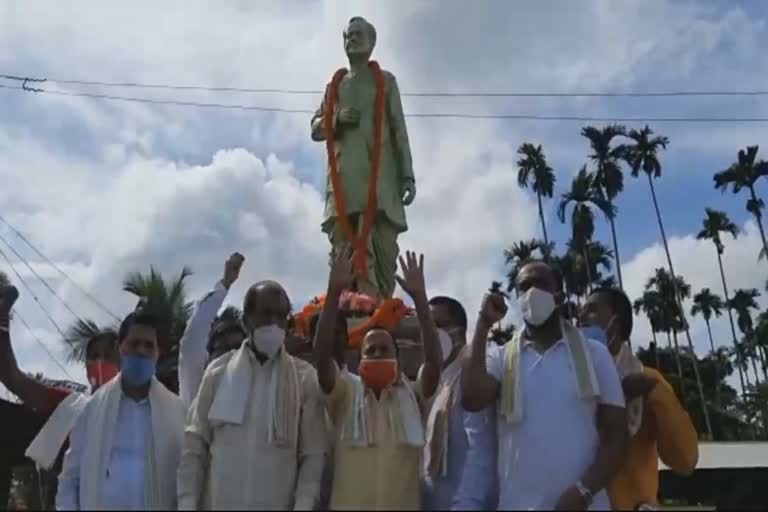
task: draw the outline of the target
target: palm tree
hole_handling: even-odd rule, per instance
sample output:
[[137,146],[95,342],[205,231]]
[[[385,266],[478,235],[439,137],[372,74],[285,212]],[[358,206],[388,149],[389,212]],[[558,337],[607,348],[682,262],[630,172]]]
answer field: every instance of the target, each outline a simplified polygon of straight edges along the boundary
[[[735,240],[739,233],[739,229],[729,218],[725,212],[707,208],[705,210],[706,216],[703,222],[702,229],[697,235],[697,239],[702,240],[707,239],[712,241],[715,245],[726,305],[729,301],[729,293],[723,266],[722,257],[724,250],[724,244],[721,237],[721,233],[730,233]],[[737,360],[737,365],[742,393],[746,391],[745,384],[745,380],[742,368],[744,367],[743,355],[737,339],[733,316],[731,308],[727,306],[727,310],[735,353]]]
[[193,303],[187,300],[185,281],[191,274],[190,268],[184,267],[178,277],[167,282],[163,277],[154,267],[150,267],[149,273],[145,275],[138,272],[128,274],[123,282],[123,289],[139,298],[136,308],[150,312],[160,323],[158,337],[161,353],[161,357],[158,362],[157,376],[172,390],[177,390],[178,386],[177,372],[178,364],[178,344],[183,334],[193,309]]
[[[641,170],[646,174],[648,180],[668,264],[681,324],[686,336],[689,348],[695,354],[693,343],[683,307],[683,298],[677,286],[677,281],[662,220],[653,182],[653,178],[661,177],[661,165],[659,159],[659,153],[661,149],[666,149],[669,139],[663,136],[654,136],[652,131],[647,125],[640,131],[634,129],[629,132],[628,137],[634,141],[633,145],[626,146],[625,158],[632,170],[633,177],[638,177]],[[707,426],[707,432],[711,439],[712,432],[700,378],[698,376],[697,383]],[[693,356],[695,375],[699,374],[696,358]]]
[[[716,352],[713,339],[710,322],[713,315],[717,317],[721,316],[721,310],[726,307],[721,298],[715,294],[712,294],[709,288],[705,288],[693,296],[693,305],[691,309],[691,314],[694,318],[701,313],[706,323],[711,350],[712,354],[716,356]],[[716,363],[715,367],[716,379],[719,383],[719,375],[720,371]],[[716,403],[719,403],[719,398],[716,396]]]
[[687,334],[688,348],[691,353],[691,360],[693,367],[700,400],[707,428],[707,432],[711,439],[712,433],[710,420],[696,355],[690,336],[688,324],[682,308],[683,299],[690,297],[691,287],[682,276],[676,276],[659,267],[648,283],[658,291],[664,304],[665,311],[669,312],[667,316],[668,326],[671,330],[675,345],[675,349],[679,352],[677,337],[677,332],[683,331]]
[[[602,267],[606,271],[610,272],[612,265],[613,253],[609,250],[607,246],[598,241],[588,240],[587,243],[574,245],[574,241],[569,241],[569,246],[574,252],[573,256],[577,263],[577,270],[580,266],[584,271],[582,278],[585,284],[591,285],[593,283],[599,286],[604,286],[600,283],[606,281],[598,267]],[[585,257],[583,265],[579,265],[579,258],[582,253]],[[609,283],[607,287],[613,287]]]
[[[681,323],[678,304],[675,298],[675,286],[669,273],[664,268],[657,268],[653,277],[648,280],[644,289],[656,291],[660,306],[660,310],[663,329],[667,334],[670,347],[672,350],[672,341],[674,338],[674,347],[673,351],[678,371],[678,375],[682,383],[683,375],[682,363],[680,356],[680,351],[677,338],[677,331],[681,329]],[[690,294],[690,286],[679,278],[676,279],[676,286],[687,287],[688,294]],[[681,293],[685,293],[685,288]]]
[[[761,295],[759,291],[754,289],[738,289],[728,303],[728,307],[733,309],[737,315],[737,324],[740,330],[745,336],[747,342],[751,341],[754,327],[751,310],[757,310],[758,306],[756,299]],[[759,383],[759,376],[754,358],[752,358],[753,371],[754,371],[757,385]],[[765,366],[765,361],[761,361],[761,365]],[[755,355],[761,356],[763,355],[759,352]]]
[[696,318],[700,313],[703,317],[707,326],[711,350],[714,354],[715,350],[711,329],[710,322],[713,315],[717,317],[721,316],[721,310],[726,306],[718,295],[711,293],[710,288],[705,288],[693,296],[693,305],[691,309],[691,315]]
[[615,227],[615,214],[617,210],[614,204],[616,198],[623,190],[623,175],[620,162],[625,152],[625,146],[621,145],[611,147],[611,142],[616,136],[626,136],[626,127],[616,124],[611,124],[600,129],[590,126],[583,128],[580,134],[589,139],[592,152],[588,157],[595,163],[594,184],[607,200],[613,214],[608,217],[611,228],[619,287],[623,290],[623,283],[617,238]]
[[517,161],[518,169],[518,183],[520,187],[527,188],[529,179],[532,179],[532,189],[537,195],[539,215],[542,226],[543,236],[545,245],[549,246],[549,241],[547,233],[542,202],[542,196],[551,198],[553,196],[554,186],[556,179],[553,169],[547,163],[541,145],[535,146],[530,143],[524,143],[518,148],[517,153],[522,157]]
[[68,349],[67,360],[70,362],[83,362],[86,358],[86,349],[89,342],[97,337],[108,336],[117,337],[119,325],[115,326],[100,326],[90,319],[79,319],[68,328],[65,334],[65,339]]
[[516,277],[523,264],[527,261],[536,258],[535,253],[538,251],[542,258],[547,258],[553,249],[554,244],[549,244],[536,239],[531,239],[527,241],[520,241],[513,244],[511,248],[504,251],[505,260],[505,264],[510,266],[507,276],[508,281],[507,290],[512,291],[515,287]]
[[764,201],[756,196],[755,184],[760,177],[768,176],[768,162],[762,160],[756,161],[758,146],[748,146],[746,150],[739,150],[736,163],[731,164],[727,169],[717,173],[713,177],[716,188],[724,192],[731,186],[733,193],[739,193],[743,187],[748,189],[750,194],[746,207],[749,212],[753,214],[758,224],[763,246],[763,251],[768,253],[768,245],[762,222],[762,210],[765,206]]
[[656,333],[664,331],[663,318],[663,307],[661,299],[658,292],[646,288],[642,296],[634,301],[633,307],[636,314],[644,313],[648,319],[652,329],[652,334],[654,346],[658,346],[657,336]]
[[123,290],[135,295],[139,299],[137,307],[150,312],[164,325],[161,334],[167,338],[163,341],[177,341],[181,338],[193,308],[193,303],[186,300],[185,279],[192,274],[189,268],[184,267],[177,278],[167,282],[155,268],[151,265],[149,274],[145,275],[138,272],[128,274],[123,282]]
[[616,288],[617,286],[616,276],[612,275],[604,277],[599,278],[596,282],[597,287],[602,288]]
[[594,216],[592,208],[596,207],[608,217],[612,217],[614,211],[611,205],[594,186],[594,176],[587,172],[586,165],[584,165],[573,180],[570,191],[563,194],[558,207],[558,218],[564,224],[566,220],[566,211],[570,203],[574,204],[571,216],[573,248],[579,248],[584,256],[587,272],[587,289],[590,290],[593,277],[590,271],[592,266],[589,262],[588,245],[594,233]]
[[567,302],[571,302],[571,300],[575,295],[577,308],[580,304],[580,297],[585,293],[585,289],[581,288],[578,279],[578,271],[576,267],[576,262],[572,250],[567,250],[564,254],[551,257],[551,264],[557,268],[563,277],[565,294]]
[[[753,334],[752,339],[756,349],[761,352],[764,361],[767,360],[766,355],[768,352],[768,311],[764,311],[758,315],[757,322],[753,330]],[[764,372],[766,371],[765,364],[764,366]],[[767,378],[765,382],[768,382]]]
[[750,310],[755,309],[759,309],[756,299],[761,295],[757,289],[753,288],[751,289],[738,289],[734,294],[733,298],[729,300],[730,306],[737,312],[737,324],[742,333],[752,332],[754,325]]
[[[678,391],[682,400],[686,395],[682,364],[680,360],[679,351],[673,347],[671,332],[673,328],[674,321],[671,315],[672,310],[668,309],[668,298],[665,299],[659,291],[649,282],[647,282],[642,297],[634,301],[633,305],[636,315],[643,311],[649,320],[652,329],[653,343],[654,347],[658,347],[657,333],[663,332],[666,333],[669,353],[673,354],[677,373]],[[660,368],[658,364],[656,368]]]

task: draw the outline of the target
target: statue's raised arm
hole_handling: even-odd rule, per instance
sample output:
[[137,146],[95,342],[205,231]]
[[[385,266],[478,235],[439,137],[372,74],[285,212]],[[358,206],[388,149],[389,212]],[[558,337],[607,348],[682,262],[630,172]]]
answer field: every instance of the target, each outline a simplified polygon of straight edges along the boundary
[[355,251],[356,282],[359,292],[388,299],[394,291],[399,234],[407,230],[405,207],[412,203],[416,192],[410,147],[400,95],[395,77],[370,59],[376,40],[376,28],[363,18],[357,17],[351,19],[344,33],[344,44],[350,68],[336,71],[327,87],[320,106],[311,121],[311,136],[314,141],[325,141],[328,157],[328,174],[325,213],[322,228],[329,236],[334,253],[343,246],[351,245]]

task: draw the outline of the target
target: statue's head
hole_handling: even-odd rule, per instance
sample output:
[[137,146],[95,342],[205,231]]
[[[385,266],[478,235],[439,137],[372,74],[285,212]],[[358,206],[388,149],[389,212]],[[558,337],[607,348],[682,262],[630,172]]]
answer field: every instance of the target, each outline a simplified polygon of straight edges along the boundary
[[376,31],[374,26],[362,17],[352,17],[349,22],[343,34],[345,51],[348,57],[370,57],[376,42]]

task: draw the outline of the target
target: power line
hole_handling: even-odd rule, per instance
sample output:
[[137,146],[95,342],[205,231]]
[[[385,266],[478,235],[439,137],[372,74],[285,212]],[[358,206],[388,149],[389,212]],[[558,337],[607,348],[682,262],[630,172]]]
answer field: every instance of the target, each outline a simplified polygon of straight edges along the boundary
[[0,247],[0,256],[6,261],[8,265],[33,298],[48,319],[53,325],[65,341],[74,349],[75,347],[71,340],[68,339],[61,328],[48,312],[30,286],[17,270],[5,252]]
[[37,279],[43,283],[43,284],[64,306],[76,319],[82,321],[82,319],[78,314],[74,312],[64,299],[50,286],[46,280],[42,278],[26,260],[15,249],[1,234],[0,239],[15,255],[32,273]]
[[[522,114],[479,114],[457,113],[406,113],[404,117],[415,118],[459,119],[529,120],[534,121],[569,121],[593,123],[612,122],[636,123],[768,123],[768,117],[633,117],[611,116],[557,116]],[[0,84],[0,88],[71,97],[80,97],[137,103],[194,107],[295,114],[315,114],[314,110],[234,104],[208,103],[185,101],[110,95],[92,93],[60,91],[39,89],[33,90],[28,88],[9,86]]]
[[53,361],[64,373],[70,380],[74,381],[73,377],[69,373],[66,369],[50,351],[47,347],[42,341],[34,332],[29,325],[18,312],[19,311],[13,310],[14,318],[19,320],[26,329],[35,342],[36,341]]
[[[689,91],[615,92],[402,92],[400,96],[413,97],[550,97],[556,98],[563,97],[683,97],[744,96],[763,96],[768,95],[768,90],[735,91],[731,90],[719,90],[715,91]],[[155,83],[120,82],[49,78],[33,78],[14,75],[8,75],[0,74],[0,77],[8,80],[41,82],[45,81],[68,85],[127,88],[221,92],[257,93],[296,95],[322,95],[325,91],[319,90],[276,88],[258,88]]]
[[120,318],[110,310],[76,282],[66,273],[57,266],[38,249],[19,231],[12,225],[0,214],[0,221],[4,223],[13,233],[23,241],[40,257],[49,265],[57,271],[76,288],[103,311],[116,320]]

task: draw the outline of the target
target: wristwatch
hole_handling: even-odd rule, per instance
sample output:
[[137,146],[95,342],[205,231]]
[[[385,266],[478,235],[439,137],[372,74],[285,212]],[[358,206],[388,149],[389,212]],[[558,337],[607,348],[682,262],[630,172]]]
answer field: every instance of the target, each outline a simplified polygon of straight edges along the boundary
[[594,497],[594,493],[587,486],[583,484],[584,483],[580,481],[575,484],[575,488],[586,502],[588,506],[591,505]]

